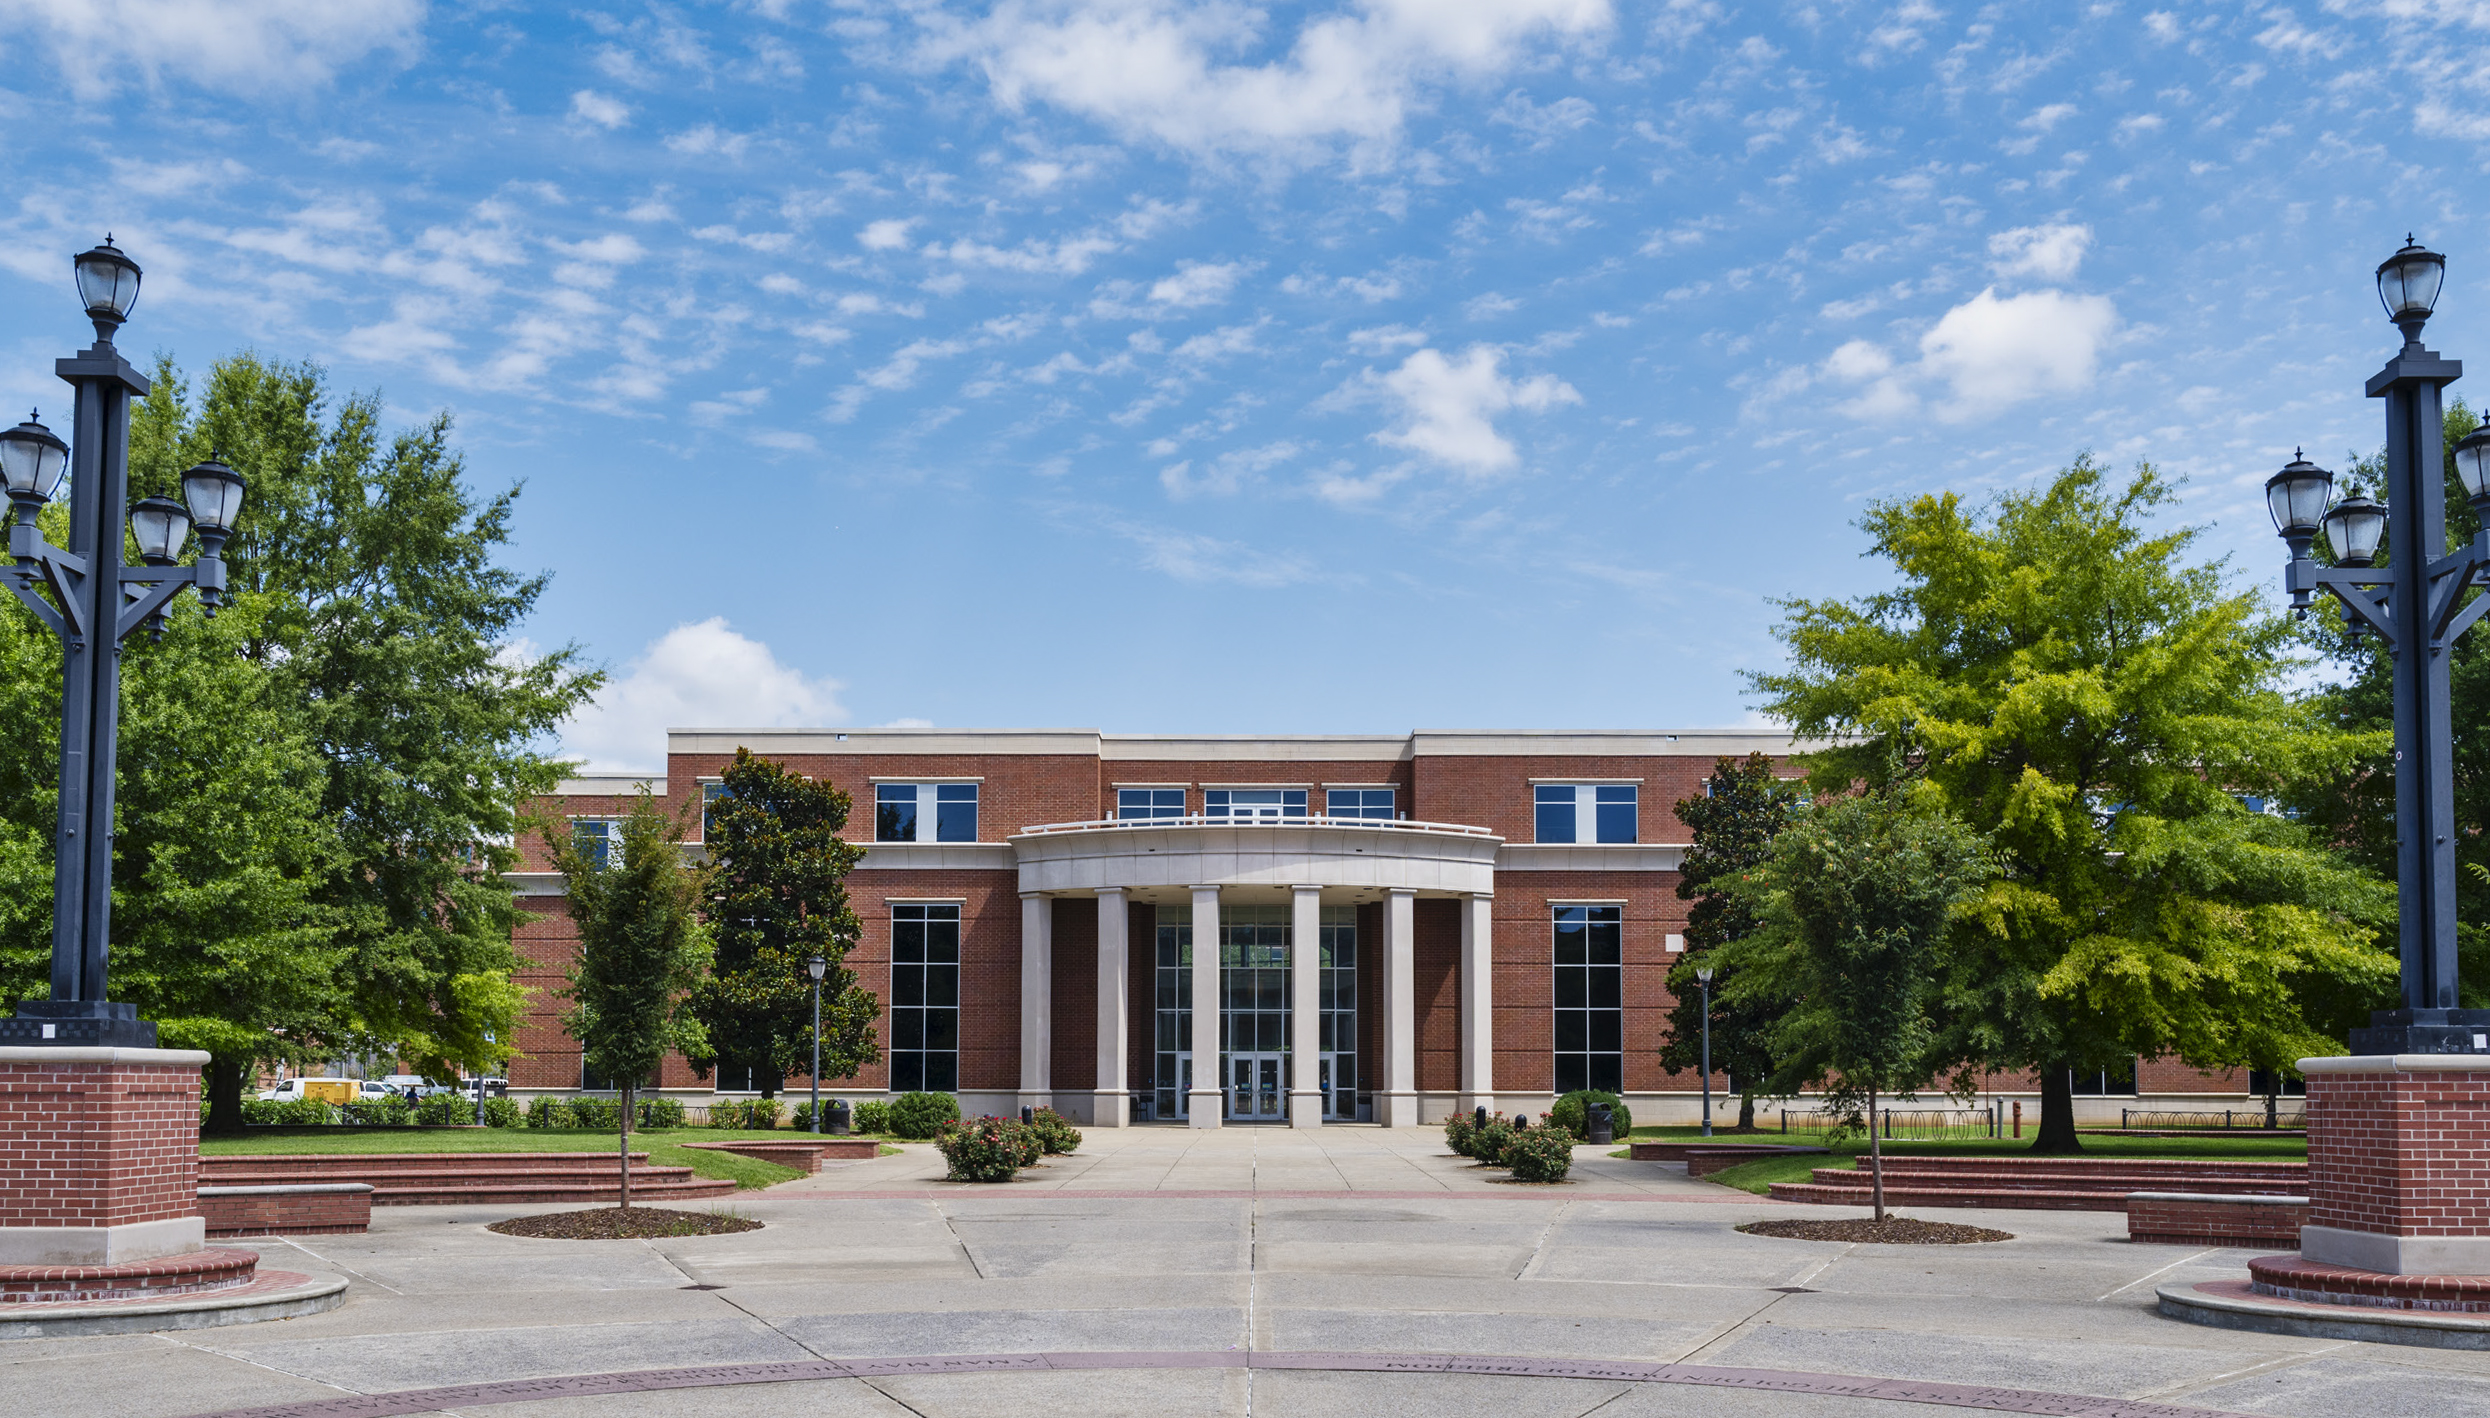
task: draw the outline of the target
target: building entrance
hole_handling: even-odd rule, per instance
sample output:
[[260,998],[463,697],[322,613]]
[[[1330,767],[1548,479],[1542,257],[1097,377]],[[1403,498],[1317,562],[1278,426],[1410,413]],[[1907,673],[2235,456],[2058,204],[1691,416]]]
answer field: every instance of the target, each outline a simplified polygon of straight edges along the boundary
[[1229,1085],[1227,1089],[1227,1118],[1236,1121],[1277,1121],[1285,1118],[1286,1098],[1284,1087],[1286,1059],[1278,1054],[1255,1053],[1230,1055]]
[[[1200,1065],[1220,1090],[1225,1120],[1275,1123],[1287,1118],[1290,1060],[1297,1041],[1289,1005],[1293,926],[1287,905],[1223,904],[1219,932],[1221,1053],[1216,1065]],[[1350,1121],[1369,1115],[1361,1105],[1357,1065],[1356,908],[1322,907],[1318,962],[1319,1030],[1315,1083],[1325,1119]],[[1159,1120],[1187,1119],[1195,1060],[1192,1055],[1192,972],[1195,944],[1190,907],[1173,903],[1156,907],[1155,1064],[1144,1115]]]

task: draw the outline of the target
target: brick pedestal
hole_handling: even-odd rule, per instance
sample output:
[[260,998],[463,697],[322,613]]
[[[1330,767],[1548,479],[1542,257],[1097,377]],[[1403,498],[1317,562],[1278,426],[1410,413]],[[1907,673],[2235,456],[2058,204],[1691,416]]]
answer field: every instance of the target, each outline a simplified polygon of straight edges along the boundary
[[200,1072],[209,1056],[193,1051],[89,1047],[0,1047],[0,1267],[81,1267],[114,1266],[200,1252],[205,1242],[197,1201]]
[[2310,1217],[2301,1234],[2301,1254],[2306,1261],[2392,1275],[2490,1276],[2490,1055],[2402,1055],[2302,1059],[2308,1087]]

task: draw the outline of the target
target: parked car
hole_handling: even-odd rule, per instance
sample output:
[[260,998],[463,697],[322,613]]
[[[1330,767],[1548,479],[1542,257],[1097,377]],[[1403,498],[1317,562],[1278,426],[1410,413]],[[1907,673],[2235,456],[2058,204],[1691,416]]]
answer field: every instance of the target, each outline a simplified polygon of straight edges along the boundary
[[379,1081],[386,1092],[413,1099],[456,1091],[453,1085],[447,1085],[426,1076],[403,1074],[392,1074]]
[[308,1097],[335,1104],[341,1104],[375,1096],[386,1096],[386,1090],[373,1083],[349,1079],[297,1077],[285,1080],[273,1088],[261,1091],[257,1096],[261,1101],[294,1102]]

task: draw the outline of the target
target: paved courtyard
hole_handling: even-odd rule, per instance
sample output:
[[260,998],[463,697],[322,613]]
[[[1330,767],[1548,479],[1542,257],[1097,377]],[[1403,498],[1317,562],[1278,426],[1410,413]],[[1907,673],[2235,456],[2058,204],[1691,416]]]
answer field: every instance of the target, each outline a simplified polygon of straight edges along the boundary
[[734,1236],[639,1243],[520,1240],[481,1229],[518,1208],[382,1208],[370,1234],[257,1242],[270,1266],[348,1276],[345,1306],[306,1319],[182,1333],[0,1342],[0,1387],[8,1414],[163,1418],[281,1407],[302,1415],[453,1413],[470,1418],[635,1418],[660,1415],[1294,1415],[1892,1415],[2004,1411],[2094,1415],[2229,1412],[2308,1415],[2490,1414],[2490,1355],[2198,1329],[2153,1313],[2153,1282],[2241,1276],[2248,1252],[2129,1244],[2111,1213],[1943,1212],[2015,1233],[2014,1242],[1974,1247],[1867,1247],[1743,1237],[1735,1223],[1799,1210],[1582,1148],[1571,1185],[1518,1187],[1443,1153],[1438,1133],[1342,1127],[1304,1134],[1278,1129],[1092,1131],[1082,1151],[1001,1188],[947,1185],[928,1146],[730,1200],[766,1229]]

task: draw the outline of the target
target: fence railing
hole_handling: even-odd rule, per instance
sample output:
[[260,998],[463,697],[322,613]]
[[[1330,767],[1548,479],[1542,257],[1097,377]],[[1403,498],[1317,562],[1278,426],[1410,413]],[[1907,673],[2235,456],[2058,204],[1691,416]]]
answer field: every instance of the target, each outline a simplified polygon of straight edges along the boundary
[[2264,1108],[2211,1111],[2184,1111],[2121,1109],[2121,1129],[2166,1130],[2265,1129],[2269,1127],[2288,1129],[2303,1129],[2307,1126],[2304,1106],[2298,1111],[2277,1110],[2270,1125]]
[[[1877,1109],[1876,1132],[1885,1139],[1926,1140],[2003,1136],[2004,1116],[2002,1103],[1993,1102],[1985,1107],[1942,1109]],[[1780,1110],[1781,1133],[1830,1131],[1844,1126],[1843,1115],[1829,1110],[1784,1110]]]

